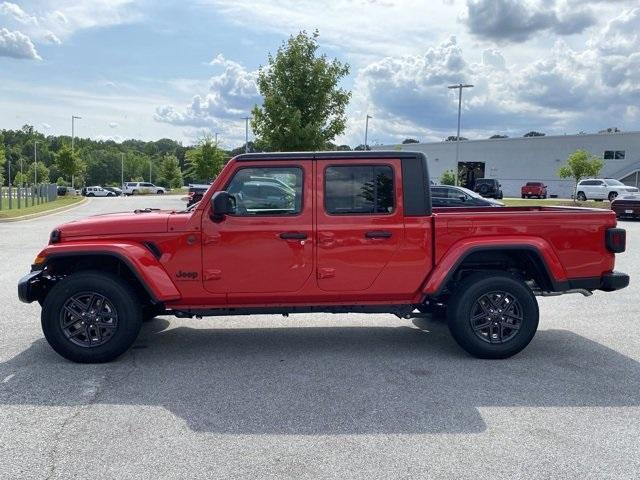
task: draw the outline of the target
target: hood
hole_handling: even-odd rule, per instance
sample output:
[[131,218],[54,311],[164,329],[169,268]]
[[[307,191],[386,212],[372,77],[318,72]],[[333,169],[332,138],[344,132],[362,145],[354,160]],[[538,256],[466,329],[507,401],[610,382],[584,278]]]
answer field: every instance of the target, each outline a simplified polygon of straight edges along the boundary
[[62,242],[68,237],[114,235],[133,233],[137,234],[142,233],[163,233],[168,231],[168,220],[172,213],[171,211],[148,210],[139,210],[129,213],[119,213],[94,216],[60,225],[57,229],[61,231]]

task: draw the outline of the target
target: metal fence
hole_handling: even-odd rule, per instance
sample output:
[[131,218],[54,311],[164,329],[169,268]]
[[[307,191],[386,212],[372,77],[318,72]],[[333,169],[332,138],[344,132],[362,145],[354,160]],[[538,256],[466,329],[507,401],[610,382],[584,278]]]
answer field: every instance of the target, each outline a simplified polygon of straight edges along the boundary
[[19,209],[29,207],[56,200],[57,198],[57,184],[40,184],[28,187],[0,187],[0,210],[11,209]]

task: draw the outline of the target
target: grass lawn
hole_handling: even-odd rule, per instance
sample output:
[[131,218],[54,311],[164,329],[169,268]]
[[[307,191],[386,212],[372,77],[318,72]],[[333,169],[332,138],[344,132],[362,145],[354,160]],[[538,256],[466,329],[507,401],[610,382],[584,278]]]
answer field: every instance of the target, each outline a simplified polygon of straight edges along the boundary
[[607,201],[601,201],[599,202],[591,200],[583,202],[575,202],[569,199],[530,199],[506,198],[501,201],[507,206],[576,206],[592,208],[610,209],[610,203]]
[[2,208],[0,211],[0,219],[7,218],[12,218],[35,213],[43,212],[54,209],[77,203],[83,200],[84,197],[78,196],[74,197],[70,196],[69,197],[63,196],[54,201],[19,209],[15,208],[17,204],[14,198],[12,210],[8,210],[8,201],[6,198],[2,199]]

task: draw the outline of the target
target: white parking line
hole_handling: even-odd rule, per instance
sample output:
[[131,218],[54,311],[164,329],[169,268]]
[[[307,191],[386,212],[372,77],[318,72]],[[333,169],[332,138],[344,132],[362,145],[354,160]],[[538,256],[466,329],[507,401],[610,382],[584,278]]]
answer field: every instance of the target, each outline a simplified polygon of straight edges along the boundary
[[3,379],[2,383],[8,383],[15,375],[16,374],[11,374],[9,375]]

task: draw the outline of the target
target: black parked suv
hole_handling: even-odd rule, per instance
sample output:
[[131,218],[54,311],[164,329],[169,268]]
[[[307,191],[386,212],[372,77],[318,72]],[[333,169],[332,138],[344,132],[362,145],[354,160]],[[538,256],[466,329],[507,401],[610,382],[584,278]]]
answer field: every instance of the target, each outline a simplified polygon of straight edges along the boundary
[[473,190],[481,195],[481,196],[490,198],[499,199],[503,199],[503,193],[501,189],[501,185],[497,179],[482,178],[480,179],[476,179]]

